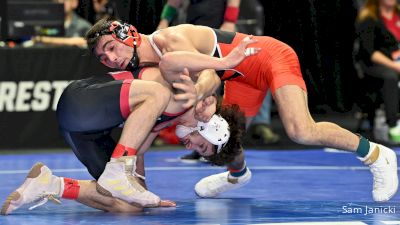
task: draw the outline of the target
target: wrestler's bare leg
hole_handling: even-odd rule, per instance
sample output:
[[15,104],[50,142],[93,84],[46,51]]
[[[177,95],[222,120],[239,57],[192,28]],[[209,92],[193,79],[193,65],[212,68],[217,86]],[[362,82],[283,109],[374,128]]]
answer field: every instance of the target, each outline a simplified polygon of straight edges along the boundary
[[373,189],[372,193],[374,201],[381,202],[389,200],[397,192],[398,186],[397,163],[397,158],[394,151],[382,145],[368,141],[368,140],[349,131],[333,123],[327,122],[315,122],[312,118],[308,109],[307,102],[307,96],[304,90],[295,85],[287,85],[277,89],[274,96],[283,124],[288,135],[293,141],[301,144],[326,146],[357,153],[357,154],[364,163],[369,166],[373,176]]
[[309,145],[319,145],[341,149],[349,151],[355,152],[358,146],[360,138],[355,134],[333,123],[327,122],[315,122],[311,116],[308,109],[307,98],[307,94],[299,86],[293,85],[287,85],[278,89],[275,93],[274,97],[279,113],[288,136],[297,143]]

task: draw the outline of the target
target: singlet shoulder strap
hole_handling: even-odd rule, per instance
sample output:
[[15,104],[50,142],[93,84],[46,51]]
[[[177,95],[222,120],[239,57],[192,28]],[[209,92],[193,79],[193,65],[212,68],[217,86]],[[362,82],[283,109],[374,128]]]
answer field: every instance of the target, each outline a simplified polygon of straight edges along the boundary
[[160,58],[162,57],[162,53],[156,44],[155,45],[154,39],[154,35],[155,35],[161,30],[158,30],[154,32],[148,36],[150,44],[156,53]]

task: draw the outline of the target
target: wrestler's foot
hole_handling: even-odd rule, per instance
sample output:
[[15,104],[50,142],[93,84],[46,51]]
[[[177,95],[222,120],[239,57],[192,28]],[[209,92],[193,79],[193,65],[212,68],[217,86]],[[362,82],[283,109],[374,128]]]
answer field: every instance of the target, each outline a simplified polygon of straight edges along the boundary
[[359,159],[369,166],[371,171],[373,175],[373,189],[372,193],[374,201],[379,202],[383,202],[387,201],[397,193],[398,185],[397,160],[396,153],[392,150],[382,145],[370,142],[372,146],[371,150],[366,157]]
[[49,200],[51,200],[56,203],[60,204],[59,197],[60,199],[61,182],[61,178],[53,175],[51,171],[48,167],[41,163],[36,163],[31,169],[26,178],[24,182],[20,187],[10,194],[4,202],[2,206],[1,213],[3,215],[7,215],[24,205],[35,202],[38,203],[29,209],[32,209],[44,204]]
[[146,190],[138,181],[138,176],[135,171],[136,169],[136,156],[124,156],[113,160],[107,163],[106,167],[103,173],[100,177],[97,182],[97,191],[101,194],[112,197],[116,197],[126,201],[130,203],[134,203],[146,207],[158,206],[160,202],[160,198],[156,195],[151,192]]
[[197,195],[204,198],[215,197],[218,195],[228,191],[237,189],[245,185],[250,181],[251,177],[251,171],[247,168],[245,173],[239,177],[235,177],[231,176],[229,171],[209,176],[202,179],[195,185],[195,191]]

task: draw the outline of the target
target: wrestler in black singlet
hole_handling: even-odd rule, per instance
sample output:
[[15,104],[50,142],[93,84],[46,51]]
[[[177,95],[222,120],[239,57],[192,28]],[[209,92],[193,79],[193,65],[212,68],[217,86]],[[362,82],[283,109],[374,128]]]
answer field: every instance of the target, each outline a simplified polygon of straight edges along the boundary
[[[63,136],[66,141],[70,146],[77,157],[87,168],[89,172],[95,179],[99,178],[110,158],[116,144],[111,135],[112,130],[125,122],[120,110],[120,94],[121,88],[125,79],[139,79],[142,69],[138,69],[132,73],[126,71],[110,73],[85,79],[74,81],[65,89],[58,103],[57,110],[57,117],[60,129]],[[173,119],[180,115],[163,114],[157,120],[155,126]]]

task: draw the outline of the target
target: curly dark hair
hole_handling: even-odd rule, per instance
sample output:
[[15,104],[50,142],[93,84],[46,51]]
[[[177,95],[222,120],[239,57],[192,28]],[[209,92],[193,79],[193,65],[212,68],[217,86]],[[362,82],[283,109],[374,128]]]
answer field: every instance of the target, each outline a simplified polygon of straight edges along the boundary
[[85,38],[87,42],[88,50],[92,53],[98,42],[101,36],[106,35],[108,35],[112,33],[110,30],[111,24],[113,21],[119,20],[115,18],[110,16],[111,17],[106,17],[102,19],[95,23],[85,35]]
[[226,145],[221,149],[220,153],[209,156],[204,157],[213,164],[218,166],[222,166],[227,164],[233,161],[235,157],[239,155],[243,151],[242,144],[242,138],[245,132],[245,118],[244,113],[240,111],[239,105],[223,105],[219,107],[218,106],[216,114],[220,115],[228,122],[229,126],[230,133],[230,137]]

